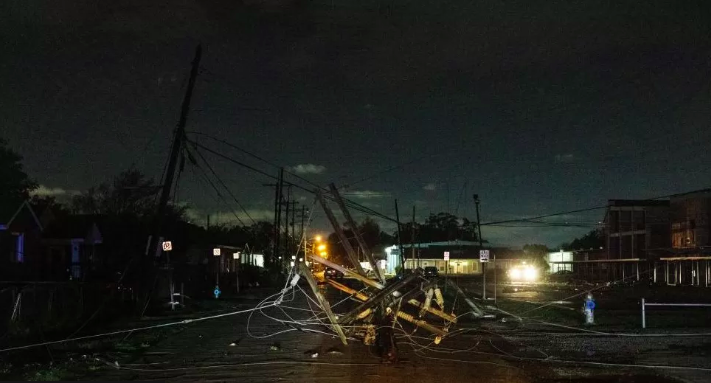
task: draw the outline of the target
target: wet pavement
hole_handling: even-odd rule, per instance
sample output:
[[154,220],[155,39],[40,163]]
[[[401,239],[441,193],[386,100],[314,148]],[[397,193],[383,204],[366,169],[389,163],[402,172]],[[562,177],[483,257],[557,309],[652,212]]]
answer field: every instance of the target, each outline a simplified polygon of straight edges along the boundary
[[[629,339],[610,337],[564,336],[556,329],[517,326],[511,323],[492,322],[484,323],[465,322],[439,345],[432,345],[425,332],[397,331],[400,362],[396,364],[383,363],[374,348],[355,340],[344,346],[329,333],[306,332],[255,312],[250,319],[247,315],[228,317],[187,325],[142,354],[118,361],[118,366],[87,375],[85,379],[208,381],[283,382],[468,382],[472,381],[526,383],[549,382],[627,383],[708,382],[710,371],[687,369],[663,369],[634,366],[638,364],[681,364],[680,360],[691,358],[685,366],[706,366],[708,354],[695,354],[690,350],[704,345],[698,338]],[[309,307],[303,296],[284,304],[284,309],[292,318],[305,318],[311,314],[302,310]],[[226,308],[240,310],[254,306],[255,302],[226,303]],[[280,309],[270,308],[263,311],[267,316],[284,318]],[[340,297],[339,293],[328,292],[333,302]],[[687,344],[691,349],[675,348]]]

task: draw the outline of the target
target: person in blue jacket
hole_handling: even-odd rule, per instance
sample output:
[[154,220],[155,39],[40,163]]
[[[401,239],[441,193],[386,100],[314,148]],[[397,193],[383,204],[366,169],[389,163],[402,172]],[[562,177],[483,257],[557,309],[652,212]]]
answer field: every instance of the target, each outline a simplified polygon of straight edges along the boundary
[[596,306],[595,301],[591,293],[588,293],[583,307],[585,316],[585,325],[594,325],[594,311]]

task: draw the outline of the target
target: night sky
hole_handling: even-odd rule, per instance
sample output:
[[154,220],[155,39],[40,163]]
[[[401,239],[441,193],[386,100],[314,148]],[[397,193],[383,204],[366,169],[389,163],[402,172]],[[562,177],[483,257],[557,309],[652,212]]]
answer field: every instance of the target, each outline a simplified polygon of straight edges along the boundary
[[[414,203],[420,217],[443,210],[474,218],[472,193],[480,194],[483,222],[526,217],[605,204],[607,198],[643,198],[708,187],[711,180],[711,1],[425,1],[263,0],[228,1],[222,0],[97,1],[93,0],[12,0],[0,2],[0,40],[5,48],[0,58],[2,135],[24,156],[25,169],[43,186],[38,192],[63,197],[106,180],[132,165],[160,179],[179,111],[195,46],[202,42],[204,53],[187,129],[219,137],[287,167],[318,184],[348,185],[348,197],[394,217],[393,199],[398,197],[403,215],[409,218]],[[560,216],[550,221],[576,223],[584,227],[484,227],[483,236],[495,243],[517,246],[531,241],[556,245],[588,231],[605,213],[600,209],[589,214]],[[261,184],[274,181],[204,153],[254,218],[272,220],[273,191]],[[218,224],[230,222],[235,205],[226,206],[189,165],[181,176],[177,199],[190,204],[195,223],[211,213]],[[191,136],[206,146],[275,174],[277,170],[205,137]],[[326,229],[321,211],[317,209],[315,228]],[[310,206],[313,197],[298,191],[295,196]],[[398,164],[406,164],[389,172],[382,171]]]

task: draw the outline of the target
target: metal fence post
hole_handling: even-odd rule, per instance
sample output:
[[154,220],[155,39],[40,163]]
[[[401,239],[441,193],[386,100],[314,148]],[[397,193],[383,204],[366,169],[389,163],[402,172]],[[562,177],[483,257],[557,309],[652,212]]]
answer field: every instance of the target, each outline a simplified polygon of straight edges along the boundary
[[641,298],[641,312],[642,324],[642,328],[645,329],[646,327],[645,305],[645,298]]

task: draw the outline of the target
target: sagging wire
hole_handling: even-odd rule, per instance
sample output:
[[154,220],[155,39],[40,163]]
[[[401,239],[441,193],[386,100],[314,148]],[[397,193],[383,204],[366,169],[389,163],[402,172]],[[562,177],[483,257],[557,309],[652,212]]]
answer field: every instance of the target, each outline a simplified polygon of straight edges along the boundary
[[[183,325],[214,319],[247,313],[253,314],[252,313],[260,309],[260,306],[248,309],[235,311],[208,316],[160,324],[129,329],[115,331],[79,337],[39,343],[0,349],[0,353],[50,345],[65,343],[69,342],[110,336],[115,335],[142,331],[179,325]],[[270,305],[264,305],[261,309],[268,307]]]

